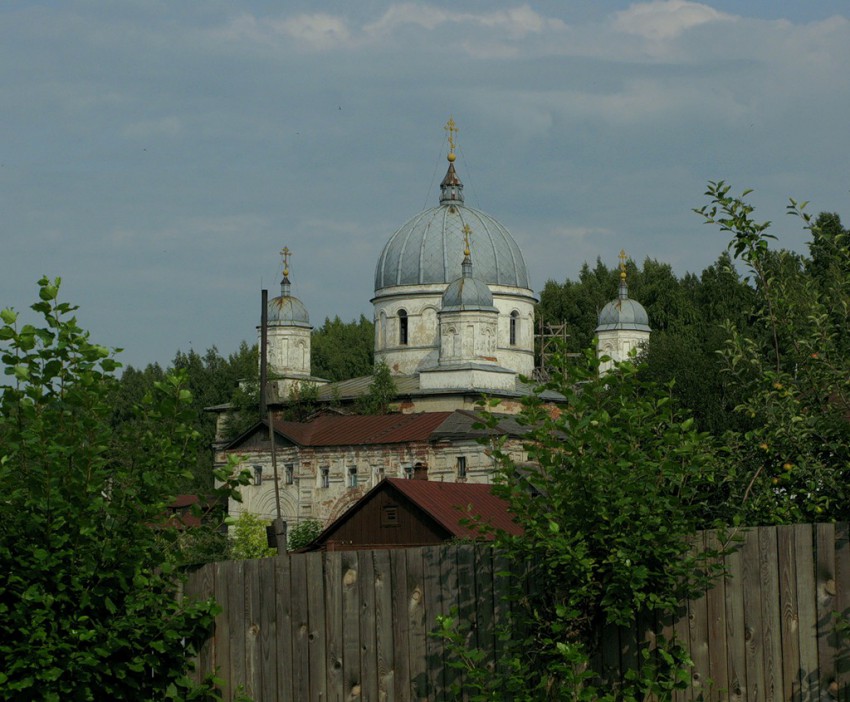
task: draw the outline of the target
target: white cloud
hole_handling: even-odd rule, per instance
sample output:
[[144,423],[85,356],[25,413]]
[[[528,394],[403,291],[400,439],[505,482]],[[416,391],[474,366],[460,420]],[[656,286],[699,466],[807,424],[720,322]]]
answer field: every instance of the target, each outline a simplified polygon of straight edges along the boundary
[[544,17],[526,5],[490,12],[479,13],[459,12],[450,12],[428,5],[407,3],[390,7],[379,20],[363,27],[368,34],[388,34],[405,25],[413,24],[428,30],[433,30],[444,24],[465,24],[482,27],[499,32],[513,39],[521,39],[530,34],[538,34],[550,29],[560,29],[566,26],[562,20]]
[[633,4],[626,10],[616,13],[614,17],[614,25],[617,30],[627,33],[638,35],[650,40],[664,40],[674,38],[690,29],[708,23],[723,21],[731,21],[733,17],[704,4],[682,0],[652,0],[651,2]]
[[[461,46],[469,46],[474,55],[488,57],[503,55],[514,56],[516,51],[506,49],[503,45],[493,44],[493,40],[516,42],[531,36],[564,29],[566,25],[562,20],[541,15],[526,4],[494,11],[477,13],[446,10],[429,4],[402,3],[392,5],[375,21],[359,24],[343,16],[324,13],[305,13],[294,16],[265,17],[249,14],[243,14],[230,20],[227,25],[213,32],[215,38],[239,44],[278,45],[285,39],[294,40],[300,47],[315,51],[361,48],[386,43],[406,29],[413,28],[428,33],[452,27],[466,27],[469,35]],[[487,49],[477,40],[484,40],[491,48]]]
[[308,48],[315,50],[326,50],[344,47],[352,44],[351,34],[345,22],[342,18],[322,13],[315,14],[303,14],[282,22],[278,25],[282,32]]
[[377,21],[363,26],[366,34],[379,35],[389,34],[406,25],[415,25],[428,30],[433,30],[450,20],[450,13],[434,6],[405,3],[391,6]]
[[341,17],[323,13],[314,13],[282,18],[266,18],[248,14],[243,14],[230,20],[225,26],[211,33],[214,38],[238,44],[277,45],[288,39],[295,40],[301,47],[313,50],[326,50],[349,46],[353,44],[352,36],[345,20]]

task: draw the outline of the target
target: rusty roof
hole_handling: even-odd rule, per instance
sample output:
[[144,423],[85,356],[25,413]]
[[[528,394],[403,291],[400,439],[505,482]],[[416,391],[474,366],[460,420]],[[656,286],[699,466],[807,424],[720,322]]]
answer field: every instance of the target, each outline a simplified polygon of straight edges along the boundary
[[513,520],[507,501],[492,494],[492,486],[488,484],[440,482],[410,479],[388,478],[381,482],[386,482],[433,518],[455,538],[493,538],[492,534],[483,535],[466,521],[476,521],[507,533],[518,535],[522,533],[522,528]]
[[343,524],[353,519],[381,492],[390,491],[398,498],[413,505],[445,531],[447,538],[466,538],[480,540],[492,540],[495,536],[492,531],[479,531],[473,526],[476,522],[513,535],[521,535],[523,531],[521,526],[514,522],[506,501],[494,495],[490,484],[440,482],[412,479],[385,478],[328,525],[311,543],[299,550],[306,552],[320,549],[327,543]]
[[363,415],[342,416],[334,415],[322,415],[307,423],[274,420],[274,430],[300,446],[342,446],[405,443],[415,441],[427,441],[436,428],[451,416],[452,412],[432,412],[413,414]]

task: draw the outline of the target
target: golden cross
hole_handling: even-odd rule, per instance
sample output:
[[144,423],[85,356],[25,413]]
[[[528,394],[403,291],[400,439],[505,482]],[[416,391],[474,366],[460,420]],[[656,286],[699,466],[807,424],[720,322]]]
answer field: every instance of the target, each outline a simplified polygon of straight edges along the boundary
[[625,251],[622,248],[619,255],[620,264],[619,269],[620,267],[621,278],[625,278],[626,274],[626,264],[627,256]]
[[284,276],[288,276],[289,272],[288,264],[290,256],[293,254],[286,246],[280,252],[283,258],[284,264],[284,268],[283,272]]
[[448,140],[450,148],[450,153],[453,153],[456,147],[455,136],[458,132],[456,125],[451,115],[444,128],[448,135]]
[[469,237],[472,232],[470,227],[467,222],[464,226],[462,230],[464,234],[465,249],[464,253],[466,257],[470,255],[470,248]]

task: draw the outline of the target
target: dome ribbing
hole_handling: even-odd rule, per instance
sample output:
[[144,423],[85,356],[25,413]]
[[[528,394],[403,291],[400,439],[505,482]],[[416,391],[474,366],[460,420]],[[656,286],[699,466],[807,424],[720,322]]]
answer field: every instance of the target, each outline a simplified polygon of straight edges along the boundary
[[396,231],[384,247],[377,264],[375,279],[375,291],[394,286],[431,284],[447,284],[456,278],[456,261],[462,258],[464,250],[463,228],[467,224],[476,234],[476,278],[486,283],[529,289],[527,269],[520,249],[507,229],[490,216],[463,204],[463,186],[451,162],[441,185],[440,205],[426,210],[415,216]]

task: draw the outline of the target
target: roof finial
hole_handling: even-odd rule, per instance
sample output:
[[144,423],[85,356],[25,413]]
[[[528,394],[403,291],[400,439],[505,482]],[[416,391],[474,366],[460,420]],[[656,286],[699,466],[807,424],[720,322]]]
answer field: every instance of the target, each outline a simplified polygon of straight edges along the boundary
[[450,117],[444,128],[448,135],[449,152],[447,157],[449,164],[446,175],[441,183],[440,205],[446,205],[450,207],[463,204],[463,185],[458,177],[454,167],[456,142],[456,135],[458,130],[452,117]]
[[470,236],[472,231],[468,223],[465,223],[462,229],[464,236],[464,242],[465,246],[464,253],[464,258],[462,262],[462,276],[465,278],[472,278],[472,263],[470,249]]
[[281,281],[281,297],[289,297],[291,293],[291,284],[288,277],[289,273],[289,259],[293,253],[285,246],[280,252],[283,259],[283,277]]
[[289,273],[289,259],[292,254],[292,252],[285,246],[280,253],[283,258],[283,273],[284,277],[287,277]]
[[449,152],[447,156],[447,159],[450,163],[455,161],[456,157],[455,154],[456,142],[455,137],[458,132],[456,125],[451,115],[444,128],[448,134]]
[[619,275],[620,280],[619,287],[619,293],[618,297],[622,300],[628,298],[628,290],[626,280],[627,276],[626,267],[627,254],[622,248],[619,255],[620,262],[619,267],[620,272]]

